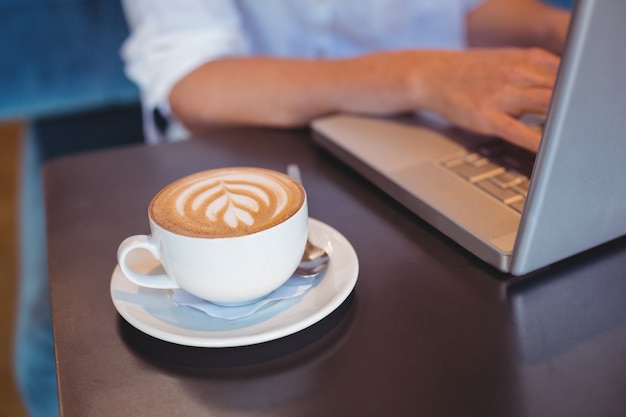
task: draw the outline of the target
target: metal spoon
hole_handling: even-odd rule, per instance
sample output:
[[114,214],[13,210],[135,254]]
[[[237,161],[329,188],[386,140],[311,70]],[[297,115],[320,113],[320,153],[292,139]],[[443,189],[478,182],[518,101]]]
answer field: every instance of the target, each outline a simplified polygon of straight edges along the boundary
[[[328,267],[329,259],[328,253],[323,249],[311,243],[308,238],[306,244],[302,259],[295,272],[295,275],[307,278],[313,278],[319,275]],[[287,174],[302,184],[300,171],[298,165],[294,164],[289,164],[287,167]]]
[[307,278],[312,278],[322,273],[328,266],[329,260],[329,256],[325,250],[312,244],[309,240],[307,240],[304,253],[302,259],[295,272],[296,275]]

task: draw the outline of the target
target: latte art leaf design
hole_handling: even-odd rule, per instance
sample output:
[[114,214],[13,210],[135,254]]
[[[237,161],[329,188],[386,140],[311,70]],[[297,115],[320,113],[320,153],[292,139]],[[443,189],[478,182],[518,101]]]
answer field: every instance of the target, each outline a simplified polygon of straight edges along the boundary
[[288,198],[287,191],[283,185],[273,179],[258,175],[231,173],[217,178],[201,178],[181,193],[176,200],[176,208],[179,215],[185,218],[224,224],[233,229],[242,227],[242,225],[251,226],[261,217],[274,218],[285,209]]
[[281,172],[252,167],[229,167],[199,172],[180,179],[164,187],[151,202],[149,212],[151,219],[162,228],[177,234],[196,237],[216,238],[242,236],[270,228],[282,222],[300,210],[306,200],[305,192],[299,183]]
[[[205,214],[210,221],[219,221],[219,217],[223,212],[223,219],[229,226],[233,228],[237,227],[239,222],[241,222],[249,226],[255,223],[251,213],[257,213],[259,210],[259,203],[254,199],[245,195],[239,195],[231,193],[227,188],[225,193],[216,199],[208,202]],[[194,203],[196,206],[197,199]]]

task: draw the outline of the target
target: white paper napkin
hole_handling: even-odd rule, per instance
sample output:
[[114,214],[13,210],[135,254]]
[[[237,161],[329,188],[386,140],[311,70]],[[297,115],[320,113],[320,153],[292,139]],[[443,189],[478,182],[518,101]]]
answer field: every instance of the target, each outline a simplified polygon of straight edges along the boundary
[[303,278],[294,275],[281,286],[266,297],[253,303],[240,306],[229,307],[218,305],[192,295],[181,289],[174,289],[172,298],[175,304],[183,306],[188,306],[201,311],[212,317],[228,320],[234,320],[250,316],[268,304],[283,300],[294,298],[301,296],[315,284],[322,277],[314,278]]

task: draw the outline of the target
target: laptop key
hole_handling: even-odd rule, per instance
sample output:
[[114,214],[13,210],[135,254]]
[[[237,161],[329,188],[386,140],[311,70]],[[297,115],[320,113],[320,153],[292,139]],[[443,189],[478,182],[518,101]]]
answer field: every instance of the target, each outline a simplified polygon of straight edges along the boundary
[[477,182],[476,185],[501,201],[506,204],[510,204],[515,201],[523,199],[522,195],[510,188],[501,188],[495,183],[489,179]]
[[513,186],[521,183],[525,180],[525,176],[512,171],[508,171],[497,175],[491,178],[491,181],[497,185],[502,188],[509,188]]
[[509,206],[515,210],[520,213],[522,213],[525,203],[525,199],[521,198],[523,199],[516,200],[510,203]]
[[525,196],[527,195],[529,187],[529,181],[528,179],[524,179],[523,181],[518,184],[514,185],[513,188],[518,192]]
[[497,175],[505,171],[503,167],[494,164],[486,160],[485,162],[479,165],[473,164],[469,164],[464,162],[448,167],[453,171],[469,181],[473,183],[483,180],[492,176]]

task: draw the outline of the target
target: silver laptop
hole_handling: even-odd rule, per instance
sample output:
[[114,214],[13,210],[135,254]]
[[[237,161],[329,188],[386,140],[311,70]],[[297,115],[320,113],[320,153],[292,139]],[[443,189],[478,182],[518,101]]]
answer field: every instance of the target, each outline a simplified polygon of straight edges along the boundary
[[496,139],[481,137],[460,131],[435,118],[423,115],[400,119],[358,117],[350,115],[337,115],[315,120],[312,125],[316,141],[401,203],[481,259],[502,271],[515,275],[526,274],[626,234],[626,23],[626,0],[579,0],[575,6],[551,104],[543,126],[543,137],[537,156]]

